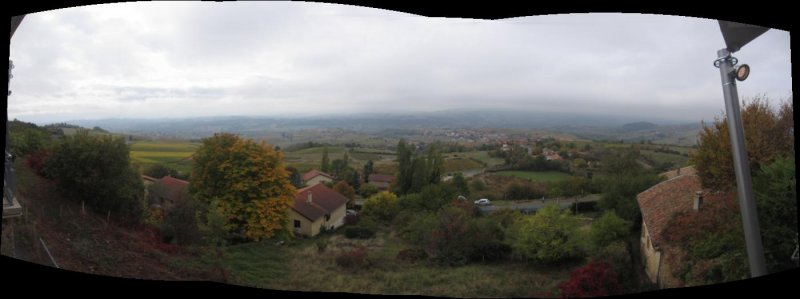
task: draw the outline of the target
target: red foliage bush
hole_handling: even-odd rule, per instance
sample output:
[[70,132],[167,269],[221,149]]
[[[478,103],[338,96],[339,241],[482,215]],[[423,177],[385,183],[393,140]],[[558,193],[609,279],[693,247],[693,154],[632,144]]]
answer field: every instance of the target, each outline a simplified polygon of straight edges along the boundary
[[41,176],[45,175],[43,170],[45,162],[49,154],[47,151],[38,151],[34,153],[30,154],[26,160],[26,164],[34,171]]
[[352,250],[348,252],[344,252],[336,257],[336,263],[341,267],[349,269],[354,269],[361,268],[367,266],[366,251],[365,247],[361,246]]
[[595,297],[619,294],[624,290],[619,281],[617,273],[614,272],[609,264],[604,262],[591,262],[585,266],[572,271],[570,280],[563,282],[558,286],[561,291],[562,297],[566,298],[579,297]]

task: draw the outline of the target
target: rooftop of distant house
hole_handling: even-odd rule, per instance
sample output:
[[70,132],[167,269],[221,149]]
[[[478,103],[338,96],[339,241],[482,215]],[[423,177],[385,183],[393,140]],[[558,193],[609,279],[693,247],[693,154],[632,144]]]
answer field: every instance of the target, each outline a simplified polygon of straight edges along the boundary
[[334,179],[335,178],[331,175],[326,173],[315,169],[313,169],[305,173],[302,177],[303,181],[307,181],[315,177],[320,175],[326,177],[330,179]]

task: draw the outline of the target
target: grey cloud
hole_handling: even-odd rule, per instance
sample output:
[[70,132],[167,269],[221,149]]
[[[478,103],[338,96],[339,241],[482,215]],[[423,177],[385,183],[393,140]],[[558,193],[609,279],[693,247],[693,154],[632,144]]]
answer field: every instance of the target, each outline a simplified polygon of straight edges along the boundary
[[[58,107],[65,100],[97,102],[94,114],[125,114],[136,117],[146,113],[144,103],[151,99],[161,101],[165,107],[186,107],[172,113],[192,116],[220,112],[236,114],[385,112],[499,108],[637,115],[688,120],[708,119],[723,109],[718,71],[711,64],[723,43],[716,21],[695,18],[626,14],[603,14],[536,16],[496,21],[426,18],[395,12],[342,5],[310,3],[245,3],[142,3],[101,5],[85,11],[77,8],[27,17],[12,41],[11,57],[18,65],[11,86],[15,93],[9,100],[9,113],[31,114],[17,107]],[[742,97],[765,93],[781,98],[792,91],[788,32],[771,30],[736,55],[754,69],[751,78],[739,85]],[[196,105],[182,105],[190,99]]]

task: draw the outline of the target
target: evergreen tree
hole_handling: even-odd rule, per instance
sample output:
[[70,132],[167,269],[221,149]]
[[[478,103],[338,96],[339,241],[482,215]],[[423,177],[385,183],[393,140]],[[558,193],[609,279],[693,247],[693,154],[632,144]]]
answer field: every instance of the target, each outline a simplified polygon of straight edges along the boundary
[[330,163],[328,155],[328,148],[326,147],[323,148],[323,153],[321,165],[321,171],[326,173],[330,171]]

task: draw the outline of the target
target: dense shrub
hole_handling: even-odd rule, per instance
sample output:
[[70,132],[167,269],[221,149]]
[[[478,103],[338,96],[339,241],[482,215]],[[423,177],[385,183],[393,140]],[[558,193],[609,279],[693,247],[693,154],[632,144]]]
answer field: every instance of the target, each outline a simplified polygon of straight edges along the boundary
[[616,274],[608,263],[600,262],[591,262],[585,266],[577,269],[572,272],[569,280],[560,284],[559,287],[564,298],[583,297],[596,297],[620,294],[623,290]]
[[517,257],[543,264],[554,264],[583,256],[583,244],[584,237],[580,227],[580,221],[569,211],[563,211],[552,203],[539,210],[535,215],[523,218],[516,222],[510,233],[510,243]]
[[633,268],[632,255],[625,241],[617,241],[608,245],[597,253],[593,259],[595,261],[608,263],[614,272],[619,274],[619,279],[622,283],[624,285],[631,287],[635,279],[635,269]]
[[47,151],[42,150],[30,154],[25,161],[28,166],[36,173],[41,176],[45,176],[44,168],[45,162],[49,154]]
[[362,268],[368,266],[368,264],[366,252],[366,248],[362,246],[346,252],[339,254],[336,258],[336,264],[342,268],[351,269],[357,269]]
[[74,135],[65,138],[53,148],[51,153],[45,161],[44,170],[48,176],[54,178],[57,182],[63,195],[78,202],[84,202],[97,213],[105,213],[110,212],[113,218],[126,224],[138,224],[143,218],[145,210],[144,195],[144,186],[140,177],[136,170],[132,168],[129,156],[129,149],[122,138],[111,136],[99,136],[91,135],[86,131],[79,131]]
[[322,239],[318,239],[315,243],[319,252],[324,252],[327,247],[328,243],[328,239],[324,239],[320,238]]
[[408,262],[414,262],[424,260],[428,258],[427,252],[421,248],[414,247],[412,248],[404,249],[399,252],[396,257],[397,260]]
[[359,227],[357,226],[355,227],[349,227],[345,229],[345,235],[347,238],[354,239],[366,239],[374,237],[375,233],[375,231],[371,229],[363,227]]
[[469,260],[474,262],[497,261],[504,260],[511,254],[511,247],[507,244],[496,240],[492,240],[484,243],[480,242],[474,242],[470,249],[469,256]]
[[593,223],[589,235],[589,239],[590,243],[594,249],[599,250],[616,241],[626,238],[630,233],[632,224],[628,221],[622,219],[615,214],[614,211],[607,211],[598,219]]
[[166,210],[161,227],[162,234],[166,239],[174,241],[174,243],[181,245],[196,244],[200,242],[202,237],[197,224],[196,216],[200,209],[200,205],[186,194],[185,196],[172,207]]

